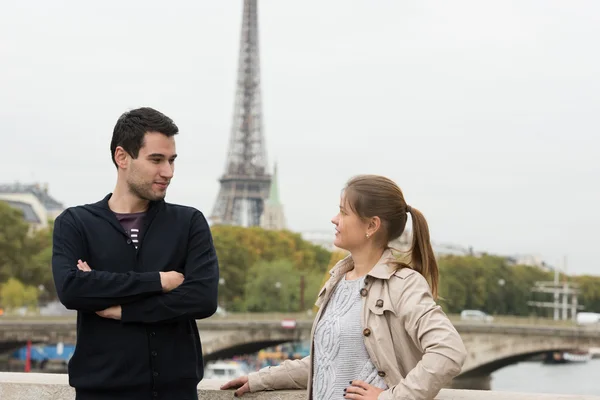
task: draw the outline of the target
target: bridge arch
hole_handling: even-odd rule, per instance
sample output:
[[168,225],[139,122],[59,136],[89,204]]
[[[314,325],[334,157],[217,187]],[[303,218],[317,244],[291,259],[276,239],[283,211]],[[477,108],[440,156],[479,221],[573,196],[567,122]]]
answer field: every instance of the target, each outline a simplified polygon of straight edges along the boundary
[[567,351],[574,350],[567,348],[549,348],[549,349],[520,354],[516,354],[503,358],[493,360],[485,364],[480,365],[474,368],[461,372],[458,378],[469,378],[487,376],[507,366],[515,364],[529,360],[537,356],[544,355],[548,353]]
[[205,363],[221,359],[229,359],[242,354],[254,354],[266,348],[286,343],[292,342],[292,340],[284,339],[276,340],[246,343],[225,348],[209,353],[204,352],[203,358]]
[[303,328],[295,329],[286,329],[276,325],[272,325],[267,328],[256,328],[251,325],[239,330],[226,331],[205,329],[200,325],[200,334],[205,362],[226,358],[241,354],[249,354],[257,352],[265,348],[285,343],[301,341],[310,339],[310,329]]
[[547,329],[530,329],[526,330],[522,328],[511,329],[510,333],[499,330],[495,333],[490,329],[487,333],[479,332],[461,332],[461,336],[469,353],[459,377],[464,378],[489,375],[494,372],[509,365],[524,361],[534,356],[551,352],[582,350],[600,346],[600,335],[584,335],[573,332],[568,332],[564,327],[562,331],[554,331]]

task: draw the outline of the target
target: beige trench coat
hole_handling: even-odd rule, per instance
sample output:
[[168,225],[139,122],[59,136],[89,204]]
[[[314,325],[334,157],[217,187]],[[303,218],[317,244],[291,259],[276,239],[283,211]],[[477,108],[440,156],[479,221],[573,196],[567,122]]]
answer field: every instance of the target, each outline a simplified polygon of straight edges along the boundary
[[[386,263],[394,257],[390,250],[386,250],[379,261],[367,275],[363,295],[361,320],[364,342],[370,358],[389,388],[379,395],[380,400],[430,400],[460,372],[466,356],[466,349],[457,331],[442,310],[434,301],[428,283],[422,275],[409,268],[397,269],[396,265]],[[286,389],[307,389],[307,397],[312,400],[312,360],[310,355],[301,360],[288,360],[275,367],[267,367],[248,375],[250,391]],[[315,318],[311,334],[311,355],[314,350],[314,333],[316,326],[336,284],[355,266],[349,256],[342,260],[330,271],[331,277],[320,291],[316,304],[320,308]]]

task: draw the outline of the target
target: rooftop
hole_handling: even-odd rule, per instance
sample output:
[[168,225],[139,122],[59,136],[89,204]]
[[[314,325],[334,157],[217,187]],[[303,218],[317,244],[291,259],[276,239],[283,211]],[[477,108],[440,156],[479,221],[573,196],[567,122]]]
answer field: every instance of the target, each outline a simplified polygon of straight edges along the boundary
[[12,207],[22,211],[24,220],[29,223],[33,223],[38,224],[42,222],[36,213],[32,205],[22,202],[18,201],[6,200],[0,200],[6,202]]
[[17,182],[18,183],[6,184],[0,184],[0,193],[31,193],[42,203],[47,210],[52,211],[61,211],[64,209],[64,205],[56,200],[48,194],[48,185],[36,183],[32,184],[24,184]]

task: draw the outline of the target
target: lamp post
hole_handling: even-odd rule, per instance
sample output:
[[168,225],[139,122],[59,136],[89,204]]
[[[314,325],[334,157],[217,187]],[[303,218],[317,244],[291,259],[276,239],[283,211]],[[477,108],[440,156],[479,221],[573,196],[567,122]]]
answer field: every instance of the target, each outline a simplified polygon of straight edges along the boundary
[[504,290],[503,288],[506,283],[506,281],[502,278],[501,277],[498,281],[498,285],[500,286],[500,309],[503,310],[504,310]]
[[280,281],[276,281],[274,285],[277,290],[277,296],[278,306],[281,307],[281,290],[282,284]]
[[[224,294],[221,294],[221,307],[224,311],[226,309],[225,305]],[[219,280],[219,287],[222,288],[223,288],[226,282],[226,281],[224,278],[220,277]],[[221,288],[220,290],[219,288],[219,293],[223,293]]]

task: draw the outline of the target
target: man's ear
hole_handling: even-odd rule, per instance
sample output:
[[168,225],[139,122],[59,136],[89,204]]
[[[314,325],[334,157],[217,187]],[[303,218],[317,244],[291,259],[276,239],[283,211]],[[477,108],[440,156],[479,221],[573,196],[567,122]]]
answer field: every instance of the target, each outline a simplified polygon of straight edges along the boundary
[[117,147],[114,154],[114,158],[115,162],[119,168],[123,169],[127,169],[129,161],[130,156],[129,155],[121,146],[117,146]]

